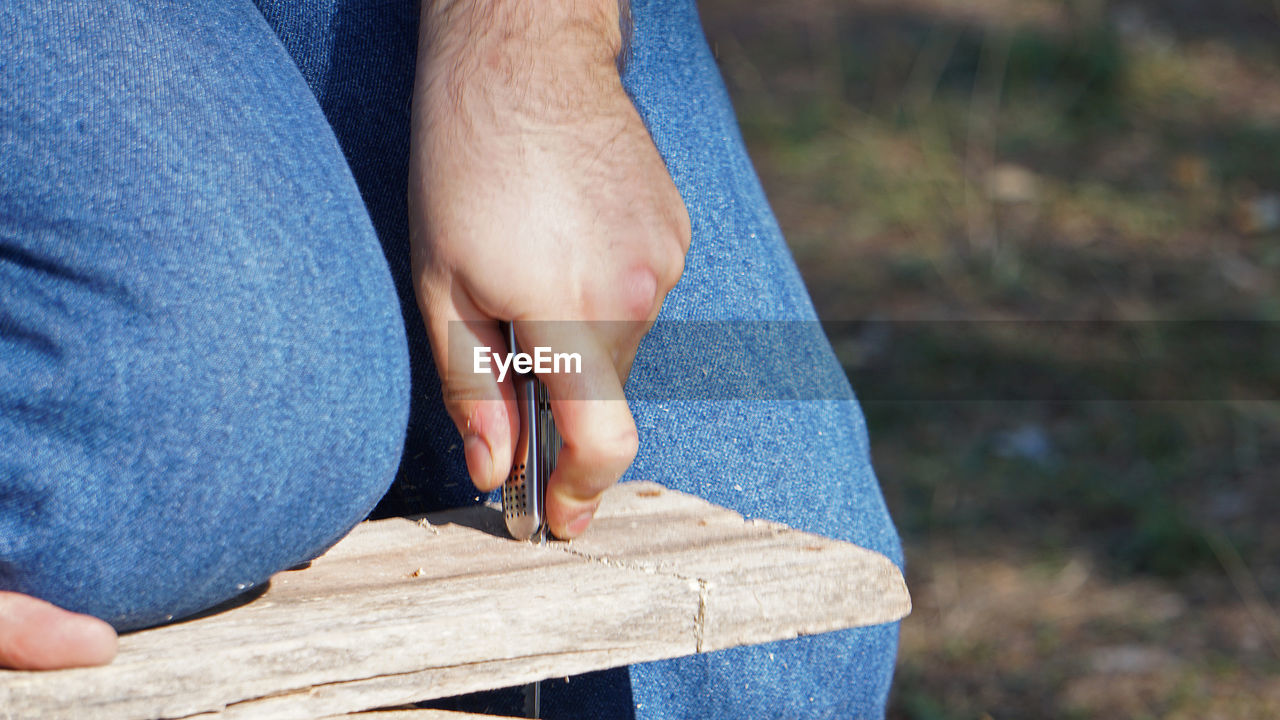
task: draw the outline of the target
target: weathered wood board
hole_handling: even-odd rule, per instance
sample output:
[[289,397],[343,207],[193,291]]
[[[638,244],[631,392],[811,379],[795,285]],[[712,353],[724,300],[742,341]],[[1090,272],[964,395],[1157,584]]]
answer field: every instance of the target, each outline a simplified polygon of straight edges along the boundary
[[513,720],[508,716],[485,715],[465,712],[431,709],[400,709],[398,710],[379,710],[328,716],[319,720]]
[[450,710],[372,710],[365,712],[351,712],[351,714],[329,715],[319,720],[513,720],[508,715],[477,715],[473,712],[458,712]]
[[419,520],[393,519],[364,523],[305,570],[279,573],[263,595],[241,606],[195,620],[124,635],[117,660],[109,667],[40,673],[0,671],[0,718],[313,718],[521,684],[540,679],[900,619],[911,610],[902,574],[886,557],[865,549],[755,520],[651,483],[626,483],[609,492],[590,530],[577,541],[536,546],[507,539],[498,510],[483,507],[437,514]]

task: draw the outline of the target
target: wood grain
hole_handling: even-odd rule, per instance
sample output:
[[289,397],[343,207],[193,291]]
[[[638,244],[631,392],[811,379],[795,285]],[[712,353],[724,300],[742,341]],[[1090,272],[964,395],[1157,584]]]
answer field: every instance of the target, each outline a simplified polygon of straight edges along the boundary
[[321,720],[513,720],[508,716],[500,716],[431,709],[402,709],[400,710],[371,711],[329,716]]
[[895,620],[910,612],[910,600],[900,572],[888,559],[871,551],[760,521],[744,521],[738,514],[650,483],[626,483],[609,492],[589,533],[576,541],[539,547],[506,539],[499,511],[485,506],[414,519],[392,519],[365,523],[305,570],[277,574],[262,597],[223,613],[122,636],[118,659],[109,667],[41,673],[0,671],[0,718],[315,718],[415,702],[658,659]]

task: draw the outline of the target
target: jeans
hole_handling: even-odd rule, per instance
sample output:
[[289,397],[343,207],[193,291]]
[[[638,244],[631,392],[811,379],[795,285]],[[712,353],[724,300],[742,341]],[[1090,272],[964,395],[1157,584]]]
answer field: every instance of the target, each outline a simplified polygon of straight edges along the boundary
[[[447,416],[410,284],[405,203],[410,93],[416,46],[417,7],[412,0],[226,0],[210,2],[10,0],[0,10],[0,223],[0,588],[36,595],[129,631],[201,611],[265,581],[273,573],[322,553],[363,517],[455,507],[483,500],[468,482],[459,436]],[[830,390],[820,400],[663,398],[662,338],[650,337],[641,347],[627,387],[641,439],[639,455],[624,479],[655,480],[736,510],[876,549],[901,564],[901,549],[872,470],[863,418],[830,347],[821,338],[805,348],[746,343],[764,367],[778,367],[777,353],[791,353]],[[624,81],[689,209],[694,237],[683,277],[661,308],[662,321],[812,320],[813,309],[745,152],[729,102],[690,0],[633,0],[634,35]],[[647,664],[546,685],[544,705],[550,717],[882,717],[894,665],[896,623]]]

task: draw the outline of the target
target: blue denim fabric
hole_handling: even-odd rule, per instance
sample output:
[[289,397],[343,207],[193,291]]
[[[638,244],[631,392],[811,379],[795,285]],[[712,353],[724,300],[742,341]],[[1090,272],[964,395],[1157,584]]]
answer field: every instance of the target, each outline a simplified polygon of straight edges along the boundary
[[[456,432],[446,415],[409,281],[405,202],[410,94],[418,12],[413,0],[271,0],[184,4],[97,0],[91,3],[17,1],[0,8],[0,95],[0,553],[0,587],[29,592],[132,629],[208,607],[329,546],[383,496],[379,513],[417,512],[475,502]],[[901,551],[872,471],[862,416],[829,346],[749,346],[774,368],[778,352],[808,358],[796,371],[821,375],[832,387],[823,401],[633,400],[642,448],[626,479],[653,479],[744,512],[877,549],[900,563]],[[624,80],[689,208],[694,236],[684,276],[662,309],[663,320],[813,319],[812,307],[755,176],[691,1],[635,1],[632,57]],[[891,624],[593,674],[545,687],[548,717],[671,717],[882,717],[896,650],[897,625]],[[664,379],[652,338],[641,349],[627,388],[643,398]]]
[[[787,358],[810,358],[794,371],[827,378],[834,401],[689,401],[632,403],[642,440],[639,456],[626,478],[656,480],[753,517],[762,517],[878,550],[901,565],[902,551],[872,470],[864,421],[834,354],[825,342],[818,349],[747,344],[765,367],[785,367]],[[631,63],[624,79],[690,211],[694,238],[682,279],[663,305],[660,319],[711,320],[814,319],[814,311],[743,146],[734,115],[691,2],[636,1],[632,3],[636,26]],[[891,624],[636,666],[630,672],[638,718],[867,718],[883,716],[896,653],[897,624]],[[660,384],[664,370],[645,359],[662,353],[642,347],[628,385]]]
[[405,430],[408,384],[403,319],[374,232],[333,133],[285,51],[250,3],[18,2],[0,7],[0,219],[0,585],[105,618],[122,630],[149,625],[209,607],[325,549],[368,513],[392,480]]

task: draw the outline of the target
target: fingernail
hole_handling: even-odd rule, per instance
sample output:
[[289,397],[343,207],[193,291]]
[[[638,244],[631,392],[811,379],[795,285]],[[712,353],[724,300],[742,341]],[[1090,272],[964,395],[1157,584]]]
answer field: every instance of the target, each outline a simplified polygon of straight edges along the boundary
[[479,486],[487,486],[493,474],[493,455],[489,445],[485,439],[479,435],[466,435],[464,439],[464,453],[467,466],[471,472],[472,480]]
[[568,523],[567,528],[568,534],[573,537],[580,535],[587,528],[593,517],[594,513],[594,507],[581,513]]

